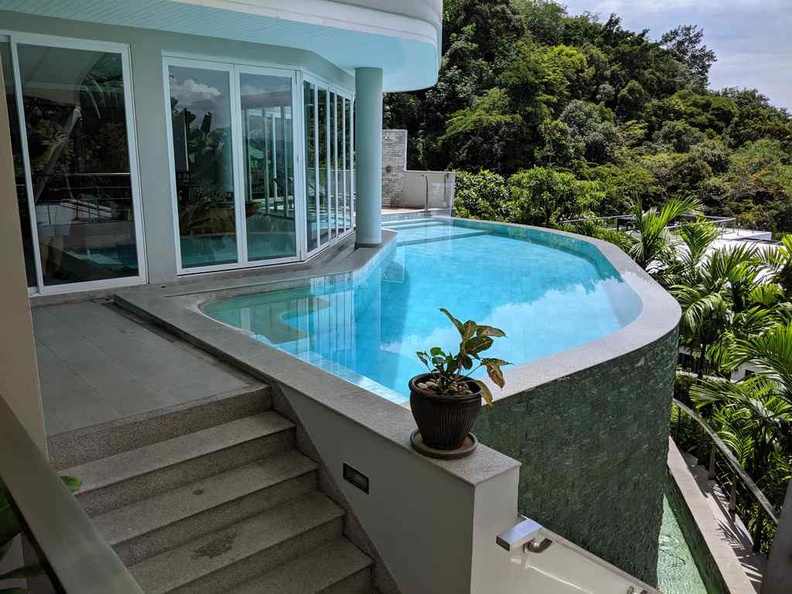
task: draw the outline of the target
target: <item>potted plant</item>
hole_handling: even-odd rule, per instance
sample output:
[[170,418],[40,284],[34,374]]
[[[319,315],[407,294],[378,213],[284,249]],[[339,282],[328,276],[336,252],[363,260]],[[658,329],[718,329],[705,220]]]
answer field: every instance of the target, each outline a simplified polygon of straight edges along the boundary
[[454,324],[461,337],[458,353],[454,354],[437,347],[415,353],[429,371],[412,378],[409,383],[410,391],[410,406],[418,428],[412,437],[413,446],[423,453],[440,457],[457,457],[471,453],[477,442],[469,432],[479,414],[483,399],[489,405],[492,401],[492,395],[487,384],[470,376],[481,367],[486,368],[489,378],[502,389],[505,383],[501,368],[509,363],[501,359],[482,357],[482,353],[492,346],[494,338],[506,336],[502,330],[489,326],[479,325],[470,320],[463,323],[442,307],[440,311]]

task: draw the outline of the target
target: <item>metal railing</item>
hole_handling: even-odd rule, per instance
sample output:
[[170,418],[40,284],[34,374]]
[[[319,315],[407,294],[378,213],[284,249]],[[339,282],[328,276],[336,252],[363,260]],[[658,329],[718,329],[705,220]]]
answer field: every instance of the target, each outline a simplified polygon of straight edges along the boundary
[[671,427],[671,436],[682,449],[694,454],[700,460],[707,460],[708,479],[716,482],[728,497],[728,510],[732,518],[739,515],[750,531],[754,551],[768,553],[777,529],[779,513],[741,465],[733,453],[717,434],[699,414],[675,398],[673,404],[678,413],[676,418],[672,414]]
[[11,498],[26,535],[35,548],[56,591],[69,593],[92,594],[142,594],[141,588],[87,515],[62,480],[50,466],[42,453],[29,436],[4,399],[0,395],[0,476]]
[[[629,231],[635,229],[635,216],[630,214],[618,214],[620,215],[586,217],[574,219],[565,219],[560,222],[570,224],[578,224],[593,221],[602,223],[617,230],[622,230]],[[711,223],[718,227],[722,234],[726,228],[736,228],[736,218],[709,215],[695,214],[690,215],[683,215],[674,220],[668,227],[673,229],[679,227],[681,223],[692,222],[703,220]]]

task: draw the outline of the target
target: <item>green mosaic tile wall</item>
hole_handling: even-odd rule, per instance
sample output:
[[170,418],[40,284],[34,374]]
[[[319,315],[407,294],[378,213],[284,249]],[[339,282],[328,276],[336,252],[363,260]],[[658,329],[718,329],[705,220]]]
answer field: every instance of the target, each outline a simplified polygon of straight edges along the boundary
[[666,471],[669,416],[677,355],[677,335],[675,331],[642,349],[497,402],[491,407],[485,407],[473,430],[481,442],[522,462],[518,511],[651,585],[656,585],[658,542],[663,510],[662,502]]

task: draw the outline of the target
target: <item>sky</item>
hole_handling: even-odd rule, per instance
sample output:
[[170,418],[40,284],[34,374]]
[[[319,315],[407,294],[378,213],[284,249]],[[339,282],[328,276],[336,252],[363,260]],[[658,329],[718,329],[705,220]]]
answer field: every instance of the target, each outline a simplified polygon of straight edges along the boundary
[[717,90],[729,86],[755,88],[768,97],[774,105],[792,110],[792,0],[560,0],[572,15],[587,12],[598,13],[603,21],[613,12],[622,17],[623,26],[629,30],[640,31],[648,28],[650,38],[659,39],[663,33],[681,24],[695,24],[704,30],[704,43],[717,54],[718,60],[710,70],[710,87]]

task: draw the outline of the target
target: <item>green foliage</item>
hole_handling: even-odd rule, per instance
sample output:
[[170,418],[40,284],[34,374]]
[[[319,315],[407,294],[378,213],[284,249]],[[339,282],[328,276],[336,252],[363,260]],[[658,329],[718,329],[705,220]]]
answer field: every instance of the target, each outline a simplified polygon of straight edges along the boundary
[[463,172],[457,172],[454,209],[457,217],[500,221],[508,219],[508,211],[509,195],[504,178],[497,174],[487,171],[482,171],[476,174]]
[[644,212],[640,200],[635,202],[632,207],[632,214],[637,233],[628,252],[635,262],[645,270],[656,275],[662,275],[667,262],[675,256],[679,238],[669,230],[669,225],[681,217],[695,213],[698,208],[696,200],[689,198],[672,198],[659,209],[653,207]]
[[708,76],[711,65],[717,60],[715,53],[702,44],[704,32],[695,25],[682,25],[664,34],[661,39],[661,44],[665,47],[689,68],[691,75],[700,88],[705,88],[708,81]]
[[440,395],[459,395],[464,394],[471,380],[480,386],[483,397],[487,404],[492,404],[492,395],[488,386],[480,380],[473,380],[470,375],[483,366],[489,377],[498,387],[504,388],[505,382],[501,368],[510,364],[502,359],[481,356],[481,354],[492,346],[494,338],[507,336],[502,330],[489,326],[477,324],[471,320],[461,322],[445,309],[439,309],[454,325],[460,335],[459,351],[455,354],[443,351],[441,347],[433,347],[428,351],[420,351],[415,354],[432,374],[431,389]]
[[589,213],[603,198],[603,192],[598,182],[578,181],[573,174],[543,167],[536,167],[513,175],[508,180],[511,196],[510,221],[518,223],[540,225],[547,227],[556,226],[564,219],[577,218]]
[[[430,89],[406,94],[388,94],[385,103],[386,126],[408,129],[410,167],[421,169],[455,169],[468,172],[493,171],[507,179],[536,167],[549,168],[583,182],[600,181],[602,197],[592,210],[602,216],[622,213],[636,199],[646,207],[658,206],[672,198],[696,197],[707,214],[737,217],[739,225],[769,230],[779,235],[792,230],[792,118],[786,110],[775,108],[756,90],[731,88],[716,92],[708,90],[708,70],[717,57],[704,44],[703,31],[694,25],[681,25],[654,41],[646,33],[626,30],[616,14],[602,21],[592,14],[570,16],[561,4],[547,0],[454,0],[445,4],[443,54],[438,83]],[[486,200],[491,209],[470,209],[471,216],[509,220],[510,204],[496,205]],[[520,205],[522,213],[542,211],[541,206]],[[585,212],[587,205],[570,211]]]

